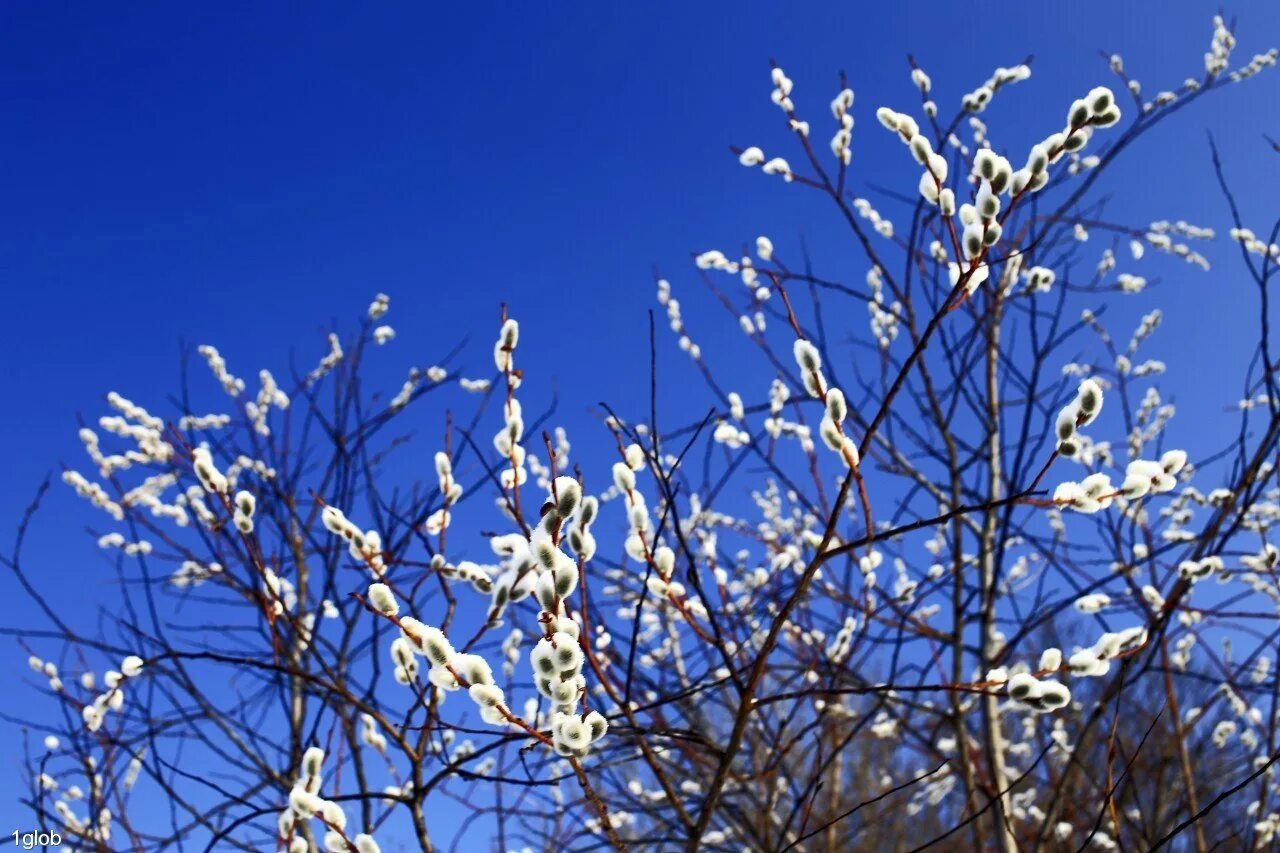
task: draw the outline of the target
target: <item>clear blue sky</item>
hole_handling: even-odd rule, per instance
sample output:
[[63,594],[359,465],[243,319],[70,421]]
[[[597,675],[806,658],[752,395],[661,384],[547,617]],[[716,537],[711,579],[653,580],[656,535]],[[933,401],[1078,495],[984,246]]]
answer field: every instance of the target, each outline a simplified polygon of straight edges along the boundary
[[[554,378],[563,398],[561,422],[584,433],[595,423],[586,413],[600,398],[635,407],[646,368],[644,311],[653,306],[652,267],[672,276],[704,345],[739,334],[686,271],[689,251],[735,247],[763,232],[793,243],[803,233],[826,271],[860,279],[864,267],[816,197],[738,167],[727,146],[757,143],[780,150],[789,142],[768,99],[768,59],[776,58],[796,82],[796,101],[821,122],[843,68],[857,93],[853,187],[870,180],[914,188],[914,168],[871,117],[876,105],[914,106],[905,57],[911,51],[928,70],[947,109],[1000,66],[1034,55],[1034,74],[986,115],[994,137],[1020,149],[1060,125],[1068,102],[1110,78],[1097,50],[1118,51],[1152,93],[1199,73],[1217,3],[936,4],[927,12],[900,4],[841,3],[823,11],[789,4],[532,4],[218,5],[5,4],[0,10],[0,158],[1,390],[0,445],[5,448],[0,545],[38,482],[61,462],[82,466],[75,416],[97,419],[109,389],[157,408],[176,380],[178,341],[216,343],[241,375],[267,366],[283,374],[291,351],[307,366],[321,355],[326,324],[355,317],[378,290],[389,292],[399,339],[385,360],[389,384],[410,363],[430,363],[471,332],[476,343],[465,363],[484,370],[501,300],[526,324],[522,361],[546,394]],[[1261,227],[1275,219],[1280,160],[1260,135],[1280,136],[1280,77],[1272,72],[1170,120],[1109,181],[1117,213],[1137,222],[1179,217],[1226,232],[1226,212],[1209,173],[1204,131],[1222,118],[1236,130],[1219,132],[1230,174],[1246,194],[1245,214]],[[1252,309],[1225,239],[1206,250],[1216,267],[1208,274],[1166,261],[1146,271],[1164,286],[1133,301],[1134,315],[1159,303],[1167,310],[1163,355],[1183,400],[1204,405],[1206,428],[1238,394],[1208,381],[1220,369],[1240,375],[1237,349],[1200,353],[1173,344],[1206,329],[1224,335]],[[105,583],[105,563],[82,528],[99,523],[59,483],[32,536],[28,561],[47,588],[64,587],[70,612],[87,614]],[[1242,59],[1280,42],[1280,2],[1236,2]],[[33,625],[5,576],[6,624]],[[0,816],[9,814],[15,779],[0,771]],[[25,655],[12,647],[0,667],[21,679]],[[0,755],[9,754],[17,734],[0,725]],[[691,379],[686,362],[670,354],[663,364]]]

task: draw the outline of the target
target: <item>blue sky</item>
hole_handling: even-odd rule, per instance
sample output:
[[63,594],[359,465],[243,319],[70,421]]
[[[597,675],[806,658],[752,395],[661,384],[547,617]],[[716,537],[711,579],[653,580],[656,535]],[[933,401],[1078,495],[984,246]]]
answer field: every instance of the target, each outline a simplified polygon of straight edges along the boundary
[[[1068,102],[1110,78],[1097,50],[1123,52],[1128,68],[1155,92],[1199,72],[1216,3],[1087,3],[1031,7],[1020,3],[905,5],[660,4],[257,5],[111,7],[101,4],[6,4],[0,11],[0,117],[4,177],[0,192],[1,388],[6,402],[0,440],[7,451],[0,517],[13,523],[44,474],[83,460],[75,435],[77,413],[96,420],[108,389],[157,408],[176,382],[178,342],[218,344],[239,373],[316,361],[329,323],[356,318],[376,291],[389,292],[399,338],[384,367],[392,389],[408,364],[433,362],[470,333],[475,343],[462,363],[485,369],[501,301],[526,325],[521,357],[540,394],[560,390],[564,425],[589,430],[596,401],[641,406],[654,266],[673,278],[704,348],[739,334],[687,272],[690,251],[733,248],[763,232],[793,243],[803,234],[822,269],[858,279],[864,270],[826,208],[808,194],[740,168],[729,144],[788,145],[768,96],[768,60],[775,57],[796,82],[796,101],[821,122],[842,68],[857,93],[853,187],[872,181],[914,187],[913,167],[871,117],[876,105],[914,106],[905,57],[914,52],[949,105],[1001,66],[1034,54],[1034,75],[987,115],[994,138],[1019,151],[1060,124]],[[1260,135],[1280,136],[1280,78],[1272,73],[1221,94],[1166,123],[1107,183],[1119,219],[1183,218],[1226,232],[1226,212],[1209,172],[1204,130],[1217,127],[1230,174],[1243,192],[1245,215],[1261,229],[1274,221],[1279,160]],[[1161,356],[1208,430],[1237,395],[1208,378],[1241,365],[1228,333],[1253,314],[1230,247],[1221,239],[1208,249],[1213,273],[1167,262],[1151,271],[1164,285],[1134,302],[1134,316],[1158,303],[1167,310]],[[42,584],[79,590],[64,602],[73,613],[91,613],[105,563],[82,528],[94,519],[58,485],[31,536],[28,560]],[[1280,41],[1280,3],[1233,3],[1243,59]],[[1208,353],[1173,343],[1205,332],[1228,340]],[[664,369],[692,378],[664,335]],[[20,678],[25,656],[15,647],[1,665]],[[36,624],[20,604],[8,610],[6,625]],[[0,771],[0,802],[12,802],[13,774]],[[587,461],[608,442],[582,439]],[[1,756],[17,736],[0,725]],[[15,585],[5,576],[0,593],[14,602]]]

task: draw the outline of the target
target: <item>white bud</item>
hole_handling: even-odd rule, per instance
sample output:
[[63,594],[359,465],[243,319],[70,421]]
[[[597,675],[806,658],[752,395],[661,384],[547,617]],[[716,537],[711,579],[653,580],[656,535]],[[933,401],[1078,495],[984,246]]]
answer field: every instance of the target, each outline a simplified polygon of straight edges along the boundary
[[1176,475],[1185,467],[1187,460],[1187,454],[1185,450],[1176,449],[1168,451],[1161,456],[1160,465],[1166,474],[1172,475]]
[[132,655],[125,657],[121,664],[121,673],[126,677],[132,678],[137,676],[143,670],[144,662],[140,656]]
[[422,635],[419,639],[421,647],[427,658],[435,666],[443,666],[449,663],[453,658],[455,653],[453,647],[443,633],[437,628],[430,626],[425,626]]
[[562,518],[568,518],[577,510],[582,494],[581,486],[574,478],[565,476],[555,478],[553,491],[557,499],[556,508],[557,514]]
[[1041,686],[1039,681],[1034,677],[1026,673],[1020,673],[1011,677],[1007,684],[1007,692],[1010,697],[1018,701],[1032,700],[1039,697]]
[[398,613],[399,607],[392,590],[384,583],[373,583],[368,589],[368,600],[375,609],[384,615],[393,616]]
[[803,372],[815,372],[821,369],[821,357],[816,347],[808,341],[802,338],[796,340],[793,349],[795,360]]
[[634,489],[636,484],[635,472],[625,462],[618,462],[613,465],[613,477],[615,485],[619,491],[626,493]]
[[837,424],[842,424],[847,416],[847,404],[843,392],[838,388],[833,387],[828,390],[826,396],[826,405],[828,417]]
[[481,707],[495,707],[502,704],[504,700],[504,693],[502,689],[494,685],[480,683],[471,685],[468,692],[473,701]]

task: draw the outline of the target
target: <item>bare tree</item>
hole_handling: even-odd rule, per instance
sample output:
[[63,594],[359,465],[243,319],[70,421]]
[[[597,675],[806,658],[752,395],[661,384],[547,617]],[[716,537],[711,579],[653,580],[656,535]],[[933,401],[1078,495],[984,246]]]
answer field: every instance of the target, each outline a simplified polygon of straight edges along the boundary
[[[1064,125],[1017,157],[988,138],[983,111],[1032,74],[1027,63],[999,69],[944,121],[927,72],[910,61],[920,110],[875,114],[921,169],[917,191],[876,191],[904,227],[850,192],[854,93],[842,79],[828,119],[799,113],[786,72],[772,68],[773,93],[799,166],[754,146],[733,149],[742,164],[830,205],[866,278],[853,284],[761,236],[746,251],[697,254],[697,277],[760,356],[756,385],[737,394],[689,327],[669,281],[656,282],[669,325],[707,387],[707,415],[690,424],[663,419],[665,380],[635,399],[600,392],[618,458],[609,472],[577,466],[553,408],[527,415],[519,358],[523,338],[548,338],[501,314],[491,375],[471,379],[448,367],[415,368],[393,395],[362,380],[367,353],[395,338],[380,294],[356,329],[335,330],[319,366],[280,383],[264,369],[256,395],[212,346],[198,349],[231,409],[204,415],[210,376],[196,364],[160,415],[113,392],[110,415],[79,431],[96,475],[62,474],[93,507],[117,585],[94,631],[69,624],[27,568],[22,541],[41,500],[34,500],[6,562],[47,618],[48,630],[21,636],[42,696],[28,715],[29,806],[39,829],[76,849],[376,850],[383,848],[822,850],[875,849],[1255,849],[1276,843],[1277,680],[1272,667],[1280,592],[1273,544],[1280,409],[1268,322],[1280,222],[1256,234],[1242,221],[1216,152],[1212,155],[1260,319],[1253,359],[1239,367],[1239,427],[1204,458],[1188,460],[1173,407],[1162,394],[1157,311],[1127,334],[1104,323],[1105,306],[1149,287],[1141,266],[1209,263],[1192,247],[1214,231],[1182,221],[1135,226],[1113,220],[1095,186],[1155,125],[1217,91],[1276,65],[1275,50],[1239,64],[1232,30],[1218,17],[1202,72],[1146,101],[1117,56],[1106,58],[1120,93],[1098,86],[1070,104]],[[423,422],[435,474],[424,482]],[[869,329],[840,321],[868,312]]]

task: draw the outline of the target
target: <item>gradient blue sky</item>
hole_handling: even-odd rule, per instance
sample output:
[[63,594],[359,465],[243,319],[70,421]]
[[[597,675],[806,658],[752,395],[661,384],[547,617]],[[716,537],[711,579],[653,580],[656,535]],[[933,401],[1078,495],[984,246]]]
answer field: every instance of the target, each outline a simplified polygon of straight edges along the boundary
[[[646,369],[644,311],[653,305],[652,269],[656,265],[691,296],[687,313],[704,346],[739,334],[686,271],[689,251],[738,246],[762,232],[793,243],[803,233],[826,272],[861,278],[863,259],[850,254],[837,223],[812,195],[739,168],[726,146],[757,143],[781,151],[789,142],[768,99],[768,59],[774,56],[796,82],[796,101],[823,127],[840,68],[858,93],[853,187],[876,181],[914,187],[914,167],[871,118],[874,106],[916,104],[904,57],[910,50],[933,76],[938,97],[948,107],[1000,65],[1035,55],[1033,80],[1010,91],[987,116],[994,137],[1019,151],[1060,124],[1068,102],[1110,78],[1097,50],[1118,51],[1152,93],[1200,73],[1216,3],[970,3],[913,9],[904,4],[661,4],[237,5],[5,4],[0,10],[0,157],[5,165],[0,195],[0,385],[5,403],[0,443],[6,450],[0,517],[13,522],[44,474],[84,459],[75,436],[77,413],[96,420],[109,389],[157,408],[176,380],[178,341],[218,344],[239,374],[317,360],[328,323],[356,317],[379,289],[390,293],[399,340],[384,362],[390,388],[410,363],[429,363],[471,333],[468,363],[484,373],[501,300],[526,324],[521,360],[545,391],[558,386],[566,425],[591,425],[586,413],[600,398],[635,406]],[[1273,73],[1230,90],[1166,123],[1107,183],[1117,214],[1137,222],[1180,217],[1226,232],[1226,211],[1209,172],[1204,130],[1218,126],[1229,172],[1243,192],[1245,215],[1261,228],[1273,222],[1280,161],[1260,135],[1280,136],[1280,77]],[[1222,239],[1205,251],[1217,264],[1210,274],[1166,261],[1137,271],[1164,280],[1161,288],[1132,302],[1134,316],[1158,303],[1167,309],[1164,345],[1156,350],[1210,427],[1238,394],[1209,377],[1242,366],[1227,333],[1254,315],[1229,246]],[[27,562],[73,613],[88,613],[105,586],[103,561],[82,527],[99,522],[58,484],[32,534]],[[1231,3],[1239,22],[1241,60],[1280,41],[1280,2]],[[34,625],[9,577],[2,577],[7,625]],[[1228,340],[1207,354],[1175,343],[1206,332]],[[13,774],[0,771],[0,817],[15,794]],[[0,667],[20,679],[25,655],[13,647]],[[10,755],[17,733],[0,724],[0,755]],[[670,371],[688,367],[670,354]]]

